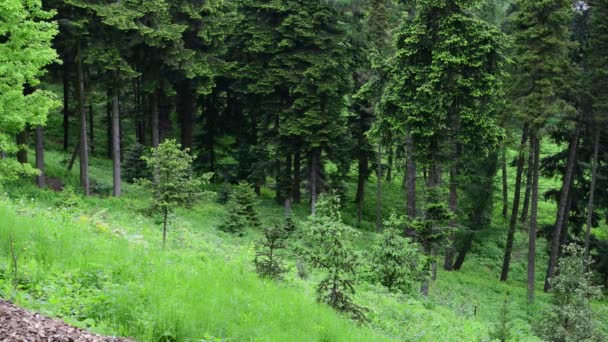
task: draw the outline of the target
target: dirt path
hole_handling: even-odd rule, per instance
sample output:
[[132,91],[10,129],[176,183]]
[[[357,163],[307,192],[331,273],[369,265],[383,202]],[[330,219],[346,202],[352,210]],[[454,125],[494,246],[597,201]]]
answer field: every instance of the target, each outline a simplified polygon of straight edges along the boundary
[[68,325],[58,320],[52,319],[17,307],[5,301],[0,300],[0,342],[36,342],[40,341],[49,342],[74,342],[78,341],[89,342],[128,342],[128,340],[123,339],[99,336]]

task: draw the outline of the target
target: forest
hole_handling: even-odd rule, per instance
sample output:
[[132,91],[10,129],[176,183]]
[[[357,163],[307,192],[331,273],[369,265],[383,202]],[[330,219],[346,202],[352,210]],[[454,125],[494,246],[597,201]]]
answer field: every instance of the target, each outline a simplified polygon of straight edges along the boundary
[[[608,206],[608,0],[0,0],[0,300],[94,333],[142,341],[608,341]],[[22,332],[0,327],[0,340],[12,341]],[[0,306],[0,324],[9,312]]]

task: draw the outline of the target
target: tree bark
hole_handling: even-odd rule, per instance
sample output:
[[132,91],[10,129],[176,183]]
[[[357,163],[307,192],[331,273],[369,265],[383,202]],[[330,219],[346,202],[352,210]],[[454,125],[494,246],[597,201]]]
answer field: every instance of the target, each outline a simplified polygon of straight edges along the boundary
[[121,166],[120,123],[119,103],[118,90],[115,86],[112,98],[112,148],[113,170],[113,194],[116,198],[121,196]]
[[317,187],[318,169],[318,150],[314,148],[311,152],[311,159],[310,178],[311,200],[311,215],[316,215],[317,192],[318,191]]
[[454,245],[455,241],[455,231],[457,227],[457,223],[456,218],[458,202],[458,186],[457,179],[459,171],[458,168],[458,151],[452,162],[450,169],[450,182],[449,207],[451,212],[454,217],[450,220],[449,224],[451,229],[454,231],[450,234],[448,244],[446,248],[444,262],[444,269],[447,271],[451,271],[453,269],[455,249]]
[[356,196],[355,201],[357,205],[357,220],[359,226],[362,221],[363,210],[365,194],[365,190],[367,178],[369,171],[369,162],[367,153],[360,148],[358,162],[358,180]]
[[88,110],[89,118],[88,122],[89,132],[89,136],[90,150],[91,154],[95,154],[95,146],[94,125],[94,114],[93,105],[89,104]]
[[67,55],[63,64],[62,72],[63,90],[63,151],[67,152],[69,144],[69,95],[70,91],[69,78],[70,65],[67,60],[68,60]]
[[533,304],[535,299],[535,284],[536,252],[537,217],[538,211],[539,179],[539,173],[540,163],[539,159],[540,151],[540,141],[535,132],[530,134],[530,142],[531,152],[534,155],[532,169],[533,167],[531,195],[529,239],[527,278],[527,299],[529,304]]
[[160,92],[160,88],[157,87],[150,97],[151,114],[152,136],[152,147],[157,148],[160,142],[159,114],[159,106]]
[[192,149],[193,145],[193,133],[195,105],[195,100],[191,82],[190,80],[183,80],[180,85],[180,91],[178,95],[179,102],[177,106],[180,120],[181,132],[181,143],[184,148]]
[[107,144],[106,148],[107,152],[107,158],[112,160],[113,153],[112,148],[113,150],[113,143],[112,139],[113,133],[112,120],[112,105],[113,107],[112,98],[112,94],[110,90],[107,91],[106,110],[106,136]]
[[84,190],[86,196],[90,196],[90,187],[88,154],[87,121],[87,113],[85,105],[85,97],[83,59],[81,47],[79,42],[78,49],[77,65],[78,73],[78,89],[80,117],[80,183]]
[[416,162],[414,158],[413,148],[413,144],[411,136],[408,131],[406,138],[406,159],[407,157],[406,166],[406,192],[407,200],[406,208],[407,206],[406,212],[409,218],[413,220],[416,216],[416,205],[417,207],[416,198],[417,193],[416,188],[416,168],[417,170]]
[[16,142],[18,146],[17,157],[18,162],[24,164],[28,163],[27,140],[27,128],[24,129],[24,130],[16,135]]
[[377,170],[376,169],[377,177],[376,202],[376,218],[375,223],[376,231],[379,232],[382,230],[382,170],[382,145],[379,141],[377,148],[376,160],[376,164]]
[[388,144],[387,155],[387,169],[386,180],[389,184],[390,183],[392,182],[392,178],[394,159],[394,150],[392,144]]
[[558,206],[558,210],[551,243],[551,251],[545,280],[544,291],[548,292],[551,287],[550,280],[554,275],[555,269],[560,248],[560,235],[564,224],[568,224],[564,220],[566,212],[566,207],[575,166],[576,162],[580,132],[580,124],[577,123],[576,127],[571,139],[568,159]]
[[43,133],[43,127],[39,124],[36,129],[36,133],[35,137],[36,143],[36,167],[39,171],[37,178],[37,186],[42,189],[46,186],[45,170],[44,163],[44,156]]
[[[515,234],[520,198],[524,159],[524,148],[529,135],[527,127],[524,127],[518,154],[516,177],[512,209],[504,255],[502,269],[500,279],[503,282],[507,280],[510,266],[511,257]],[[532,142],[532,138],[530,135],[530,152],[531,154],[533,149]]]
[[590,238],[593,220],[594,204],[595,191],[597,179],[597,168],[599,153],[600,132],[600,128],[596,127],[594,134],[593,151],[592,168],[591,181],[589,193],[589,198],[587,208],[586,228],[585,239],[585,244],[584,257],[587,262],[585,266],[585,269],[588,273],[589,269],[590,255]]
[[453,266],[453,270],[457,270],[456,271],[460,270],[465,260],[466,256],[470,250],[472,246],[473,241],[473,237],[474,237],[472,233],[469,233],[465,239],[464,244],[460,249]]
[[502,175],[502,216],[504,221],[506,221],[508,217],[508,190],[507,157],[507,148],[505,144],[503,144],[502,149],[501,159]]
[[73,168],[73,166],[78,155],[79,155],[80,147],[80,142],[77,142],[69,162],[68,164],[67,171],[70,172]]
[[528,164],[526,175],[526,187],[521,215],[520,221],[523,223],[527,222],[528,218],[530,201],[531,190],[532,180],[532,168],[533,160],[534,156],[529,152],[528,157],[527,166]]

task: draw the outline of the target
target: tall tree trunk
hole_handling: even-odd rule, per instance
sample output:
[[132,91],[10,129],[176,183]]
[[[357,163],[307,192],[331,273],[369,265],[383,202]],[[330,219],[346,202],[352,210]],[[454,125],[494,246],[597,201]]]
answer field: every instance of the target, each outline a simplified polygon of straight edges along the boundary
[[180,85],[180,91],[178,94],[178,99],[179,101],[177,105],[181,129],[181,143],[184,148],[192,149],[193,145],[193,129],[194,123],[195,101],[192,85],[190,80],[183,80]]
[[160,89],[161,88],[157,87],[150,97],[151,114],[152,144],[153,149],[159,146],[160,140],[159,114]]
[[71,172],[72,169],[76,159],[79,154],[80,150],[80,142],[78,141],[75,147],[69,162],[68,164],[67,171],[70,172]]
[[113,149],[112,134],[112,94],[110,90],[107,91],[106,110],[106,136],[107,144],[106,148],[107,152],[107,158],[112,159],[113,154],[112,147]]
[[507,157],[507,149],[506,144],[503,143],[501,154],[502,181],[502,216],[504,221],[506,222],[508,215],[508,190]]
[[69,78],[70,65],[67,56],[64,60],[62,71],[63,91],[63,151],[67,152],[69,144],[69,95],[70,91]]
[[90,195],[89,163],[88,160],[89,154],[87,132],[87,113],[85,104],[86,102],[85,97],[83,59],[81,47],[79,42],[78,47],[77,67],[78,75],[78,88],[80,119],[80,182],[85,192],[86,197]]
[[589,271],[590,253],[590,238],[593,221],[594,203],[595,191],[597,179],[597,168],[599,153],[600,132],[600,128],[596,127],[594,134],[592,168],[591,181],[589,193],[589,198],[587,208],[586,228],[585,239],[585,249],[584,254],[586,262],[585,268],[587,272]]
[[[504,282],[508,279],[508,275],[510,267],[510,263],[515,234],[518,213],[521,189],[524,159],[524,148],[529,134],[527,127],[524,127],[518,153],[516,177],[513,202],[512,209],[504,255],[500,280]],[[533,147],[531,134],[530,137],[530,153],[532,153]]]
[[118,91],[117,87],[115,87],[112,98],[112,148],[113,170],[113,194],[116,198],[121,196],[121,164],[120,123],[119,102]]
[[548,292],[551,287],[550,280],[554,274],[560,247],[560,235],[564,224],[568,224],[564,220],[566,212],[565,212],[576,161],[578,147],[580,132],[580,124],[577,123],[572,139],[570,143],[569,155],[568,159],[558,206],[558,210],[551,243],[551,251],[545,280],[544,291]]
[[413,148],[413,144],[411,136],[408,131],[406,138],[406,174],[407,172],[406,181],[406,194],[407,198],[406,211],[407,214],[410,219],[414,219],[416,216],[416,205],[417,207],[416,198],[417,194],[416,187],[416,168],[417,170],[416,162],[414,158]]
[[89,118],[88,122],[89,132],[89,143],[90,153],[93,154],[95,153],[95,148],[94,127],[94,114],[93,105],[89,103],[88,110]]
[[528,218],[530,201],[531,190],[532,182],[532,169],[531,165],[533,164],[533,159],[534,157],[532,153],[529,153],[528,156],[526,178],[526,187],[520,221],[523,223],[526,223]]
[[468,233],[465,239],[463,240],[464,242],[460,249],[453,266],[453,270],[457,270],[456,271],[460,270],[471,247],[472,247],[473,239],[474,236],[473,233]]
[[216,121],[217,113],[215,107],[214,94],[210,94],[205,97],[204,102],[205,130],[204,145],[207,155],[207,161],[209,165],[209,172],[215,172],[215,135],[217,127]]
[[318,149],[316,148],[311,151],[310,183],[311,195],[311,215],[316,215],[316,206],[317,202],[318,190],[317,186],[318,180],[317,181],[318,175],[318,167],[319,169],[318,162],[319,164],[318,157]]
[[453,216],[449,223],[451,229],[454,232],[450,234],[448,244],[446,247],[444,263],[444,269],[450,272],[453,268],[453,261],[455,250],[455,231],[457,227],[457,220],[456,220],[458,201],[458,186],[457,179],[459,171],[458,168],[458,157],[459,151],[457,151],[456,155],[453,160],[449,171],[450,175],[450,185],[449,204],[450,210]]
[[18,146],[17,157],[18,162],[24,164],[28,163],[28,158],[27,145],[28,141],[27,136],[28,138],[27,128],[24,129],[24,130],[16,135],[16,142]]
[[289,217],[291,213],[291,208],[293,192],[291,188],[293,184],[292,176],[293,174],[292,168],[293,162],[292,153],[286,153],[285,160],[285,172],[286,176],[285,189],[285,196],[284,205],[286,217]]
[[364,202],[365,194],[365,188],[368,174],[369,170],[369,165],[368,154],[360,147],[358,162],[358,179],[356,196],[355,200],[357,207],[357,220],[359,226],[362,220]]
[[382,229],[382,175],[382,145],[379,141],[377,148],[376,160],[377,168],[376,172],[377,174],[377,179],[376,200],[376,219],[375,221],[376,231],[380,232]]
[[301,203],[301,153],[300,149],[296,147],[296,151],[294,153],[293,176],[293,182],[291,190],[292,190],[292,198],[294,203]]
[[392,182],[392,178],[394,159],[394,150],[393,148],[392,143],[388,145],[387,154],[387,169],[386,180],[388,183]]
[[35,142],[36,140],[36,167],[39,171],[37,178],[37,186],[40,188],[44,188],[46,185],[45,169],[44,162],[44,156],[43,133],[43,127],[39,124],[36,129]]
[[527,299],[529,304],[533,304],[535,297],[535,279],[536,257],[536,245],[537,223],[539,187],[540,149],[540,140],[536,134],[536,132],[531,132],[530,141],[531,152],[534,155],[532,169],[533,167],[531,194],[529,240],[527,276]]

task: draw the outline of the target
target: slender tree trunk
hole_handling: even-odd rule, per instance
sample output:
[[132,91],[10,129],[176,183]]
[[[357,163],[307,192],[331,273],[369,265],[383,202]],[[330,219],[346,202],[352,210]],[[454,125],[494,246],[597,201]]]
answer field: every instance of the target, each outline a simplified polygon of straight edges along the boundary
[[87,113],[85,105],[86,102],[85,97],[83,59],[81,47],[79,42],[78,49],[77,65],[78,73],[78,92],[79,100],[80,122],[80,182],[85,192],[86,197],[90,195],[89,165],[88,158],[89,156],[87,132]]
[[377,174],[377,179],[376,200],[376,222],[375,220],[376,231],[380,232],[382,229],[382,175],[382,145],[379,141],[377,148],[376,160],[377,168],[376,172]]
[[586,228],[585,239],[585,249],[584,254],[586,262],[585,269],[588,273],[589,269],[590,255],[590,240],[591,232],[593,221],[594,203],[595,191],[597,179],[597,168],[599,153],[600,132],[600,128],[595,127],[594,135],[592,167],[591,181],[589,193],[589,198],[587,208]]
[[416,205],[417,207],[416,198],[417,194],[416,187],[416,168],[417,170],[416,162],[414,158],[413,148],[413,144],[411,136],[408,131],[406,138],[406,174],[407,172],[406,181],[406,186],[407,206],[406,213],[410,219],[414,219],[416,216]]
[[24,164],[28,163],[28,159],[27,144],[27,137],[28,133],[27,132],[27,128],[24,129],[24,130],[16,135],[16,142],[18,146],[17,157],[18,162]]
[[150,96],[151,115],[152,133],[152,147],[155,148],[159,146],[160,140],[159,116],[159,108],[160,92],[160,88],[157,88]]
[[112,120],[112,95],[110,90],[107,91],[106,112],[106,129],[107,147],[106,145],[108,159],[112,159],[113,153],[112,148],[113,150],[113,144],[112,137],[113,133]]
[[44,158],[43,132],[43,127],[39,124],[36,129],[36,133],[35,137],[36,143],[36,167],[39,171],[37,178],[37,186],[40,188],[44,188],[46,185],[45,171]]
[[367,152],[360,149],[359,153],[358,164],[358,180],[356,196],[355,201],[357,205],[357,220],[359,226],[362,220],[364,202],[365,194],[365,188],[368,174],[369,170],[369,162]]
[[[521,189],[524,159],[524,150],[527,138],[528,138],[528,131],[527,127],[524,127],[518,154],[515,186],[511,217],[510,219],[503,263],[500,280],[504,282],[508,279],[508,275],[510,267],[510,263],[515,234],[518,213]],[[530,152],[532,153],[533,148],[531,135],[530,138]]]
[[120,124],[119,101],[118,93],[118,89],[115,87],[112,98],[112,148],[113,170],[113,194],[116,198],[121,196],[121,165]]
[[291,212],[291,208],[293,192],[291,188],[293,183],[292,177],[293,173],[292,169],[293,161],[292,153],[286,153],[285,158],[285,173],[286,177],[285,184],[285,190],[284,188],[285,194],[284,205],[286,216],[289,216]]
[[89,130],[89,135],[90,149],[90,153],[93,154],[95,153],[94,122],[94,114],[93,105],[91,104],[90,103],[88,108],[89,120],[88,124]]
[[506,222],[508,215],[508,185],[507,152],[507,147],[503,142],[501,158],[502,176],[502,216],[504,221]]
[[529,153],[528,156],[526,178],[526,187],[520,221],[523,223],[526,223],[528,218],[530,201],[531,190],[532,182],[532,169],[531,165],[533,164],[533,159],[534,157],[532,153]]
[[449,205],[451,213],[455,216],[450,220],[449,224],[453,232],[449,237],[448,245],[446,247],[444,263],[444,269],[447,271],[451,271],[453,269],[455,249],[455,231],[457,227],[457,223],[456,218],[458,202],[458,186],[457,179],[459,171],[458,168],[458,156],[455,156],[450,169],[450,184]]
[[192,86],[190,80],[181,81],[180,87],[181,89],[178,95],[179,100],[178,105],[179,114],[181,130],[181,143],[184,148],[192,149],[193,145],[193,131],[194,121],[195,101]]
[[292,193],[293,203],[301,203],[301,153],[299,148],[296,148],[296,150],[294,153],[293,176]]
[[566,212],[566,207],[575,166],[576,162],[580,132],[580,124],[577,123],[570,145],[570,151],[568,159],[558,206],[558,211],[557,215],[551,243],[551,252],[545,280],[544,291],[548,292],[551,287],[550,280],[554,275],[555,269],[560,248],[560,235],[564,224],[568,224],[564,220]]
[[79,154],[80,150],[80,142],[78,141],[75,147],[69,162],[68,165],[67,171],[70,172],[71,172],[72,169],[76,159]]
[[317,192],[318,191],[317,187],[318,167],[318,150],[314,148],[311,152],[311,159],[310,178],[311,200],[311,215],[316,215]]
[[392,181],[392,175],[394,160],[394,150],[392,146],[392,144],[391,143],[388,147],[387,152],[388,152],[387,159],[387,168],[386,181],[389,183],[393,182]]
[[469,233],[464,240],[464,244],[460,249],[453,266],[453,270],[457,270],[456,271],[460,270],[470,249],[472,246],[473,241],[473,237],[474,237],[472,233]]
[[530,142],[531,152],[534,155],[532,168],[533,168],[531,196],[531,201],[529,237],[528,263],[527,272],[527,299],[529,304],[533,304],[535,297],[535,279],[536,257],[536,245],[537,223],[538,206],[539,186],[539,173],[540,163],[539,159],[540,151],[540,141],[535,132],[530,134]]
[[70,91],[69,78],[70,65],[67,60],[68,60],[67,55],[63,64],[62,72],[63,90],[63,151],[67,152],[69,144],[69,95]]

